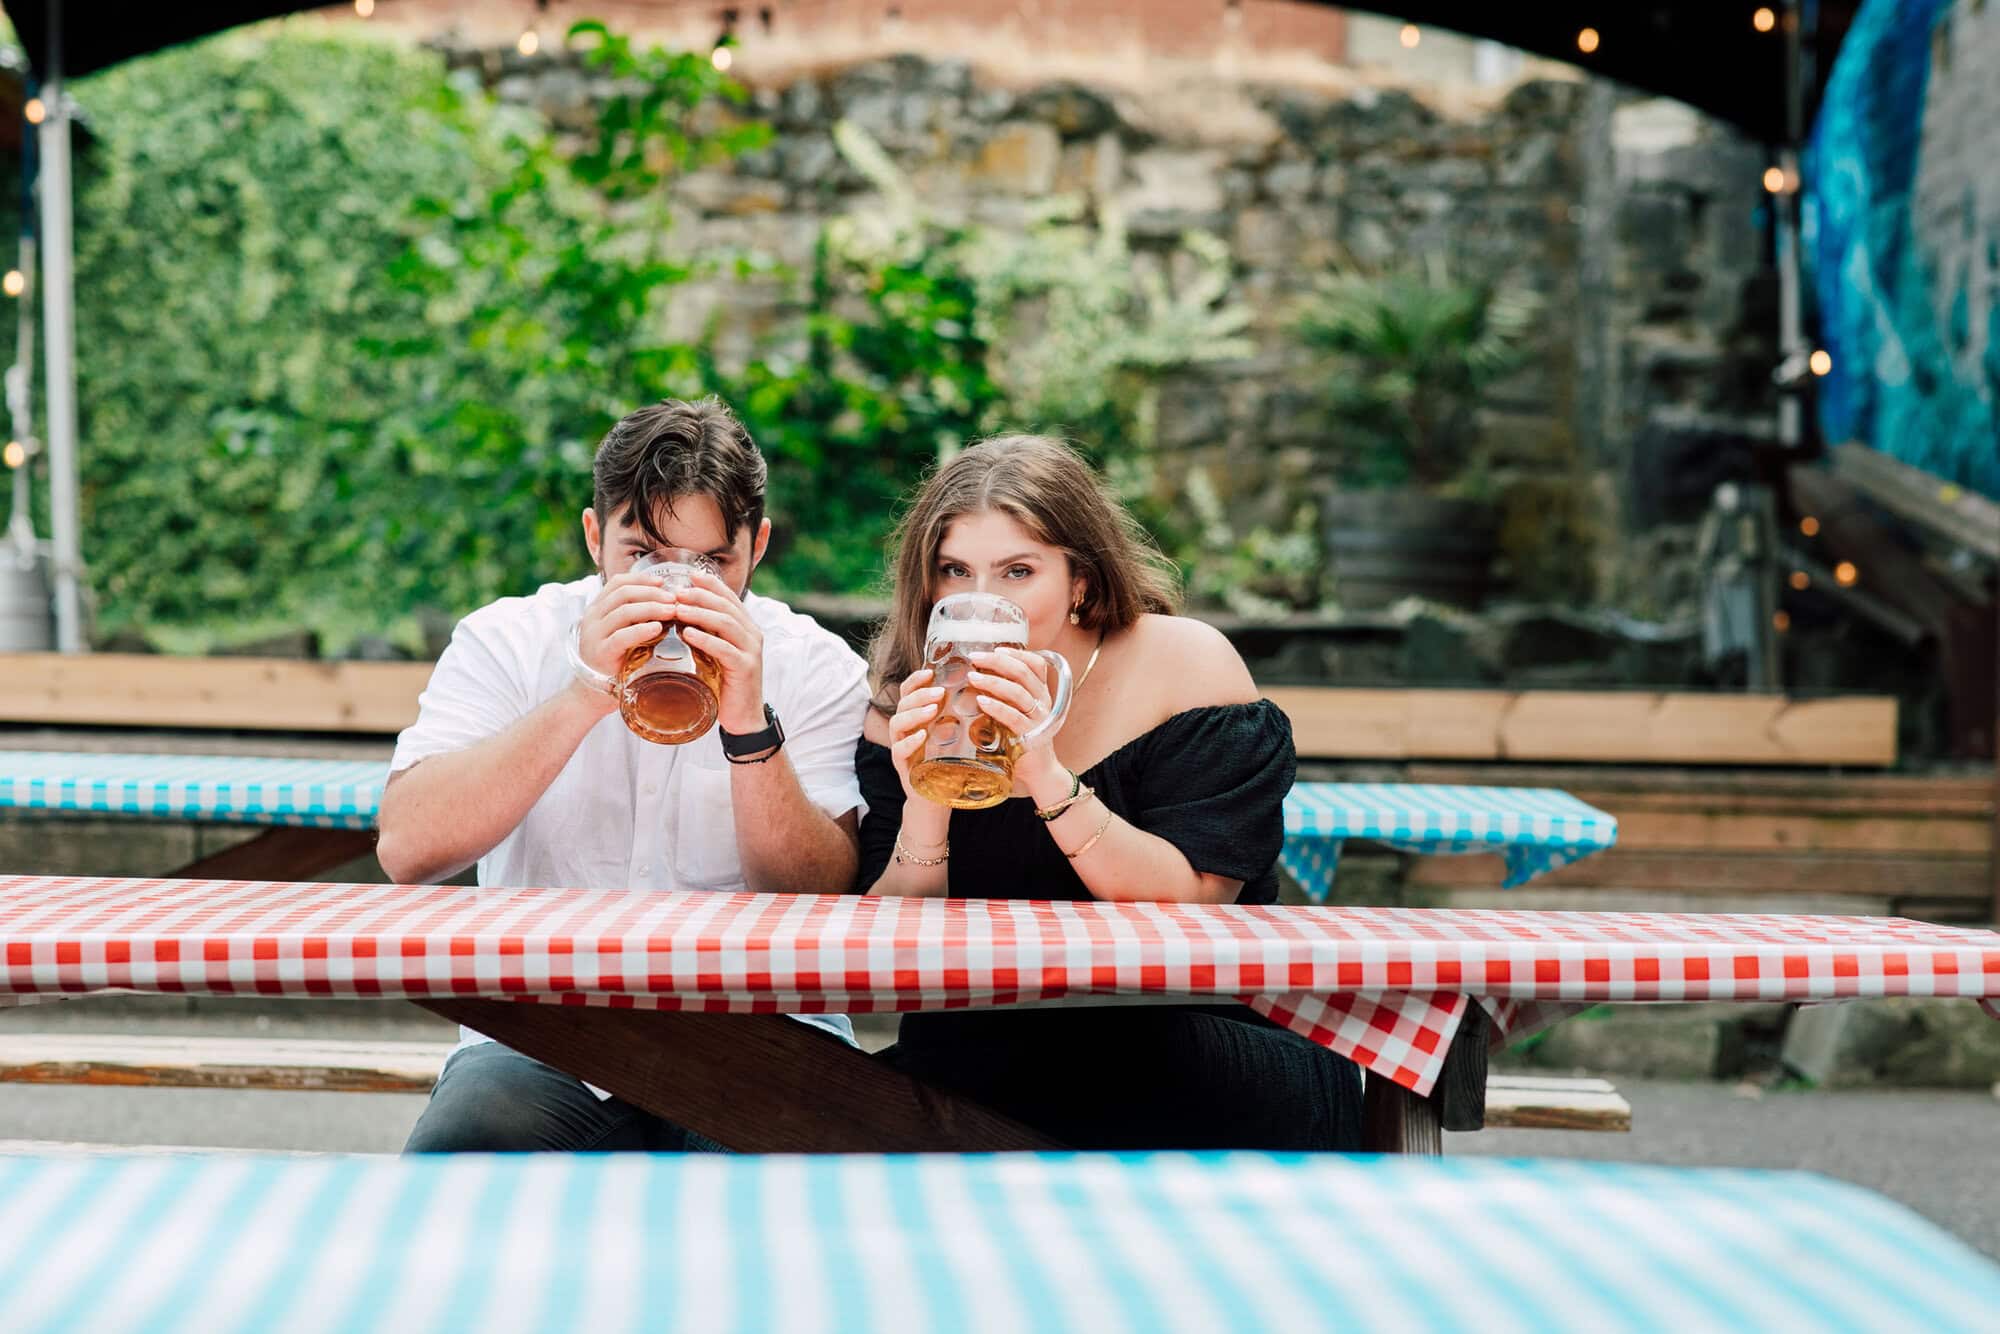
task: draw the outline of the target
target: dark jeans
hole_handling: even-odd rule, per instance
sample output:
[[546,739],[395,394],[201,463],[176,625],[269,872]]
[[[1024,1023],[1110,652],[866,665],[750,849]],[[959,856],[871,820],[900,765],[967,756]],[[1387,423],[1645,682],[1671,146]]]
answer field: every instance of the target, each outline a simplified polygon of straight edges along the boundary
[[1361,1080],[1354,1063],[1239,1006],[1195,1007],[1150,1006],[993,1010],[905,1015],[897,1044],[881,1056],[910,1075],[959,1091],[1075,1149],[1227,1149],[1355,1151],[1361,1147]]
[[570,1151],[726,1152],[723,1146],[615,1098],[600,1099],[578,1079],[496,1043],[483,1043],[460,1050],[449,1059],[404,1148],[405,1153]]

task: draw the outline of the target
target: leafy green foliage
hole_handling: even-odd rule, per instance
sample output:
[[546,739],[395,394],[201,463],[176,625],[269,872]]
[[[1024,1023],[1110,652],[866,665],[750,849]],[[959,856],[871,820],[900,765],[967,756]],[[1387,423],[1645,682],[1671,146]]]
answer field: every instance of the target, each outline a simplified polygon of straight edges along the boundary
[[[857,591],[876,585],[896,504],[929,465],[975,437],[1006,428],[1062,431],[1113,466],[1144,452],[1156,374],[1172,366],[1244,355],[1247,312],[1225,300],[1230,259],[1213,238],[1188,237],[1177,291],[1135,259],[1114,216],[1091,228],[1065,199],[1024,235],[929,218],[878,146],[846,127],[840,144],[889,205],[828,224],[802,274],[674,244],[673,179],[768,141],[769,129],[742,115],[743,93],[700,55],[641,48],[594,22],[570,33],[603,88],[593,134],[562,140],[534,111],[497,104],[470,75],[447,76],[438,57],[352,37],[234,34],[117,67],[76,86],[98,138],[80,172],[77,222],[85,541],[101,635],[131,629],[186,649],[302,626],[338,643],[366,631],[417,639],[414,616],[428,607],[452,613],[583,569],[577,517],[588,499],[590,453],[610,422],[662,395],[720,394],[742,414],[772,462],[772,511],[780,532],[766,568],[780,589]],[[777,321],[747,359],[671,333],[680,301],[746,273],[784,289]]]
[[1527,293],[1452,279],[1436,259],[1373,273],[1343,268],[1323,275],[1301,309],[1295,328],[1307,345],[1327,354],[1326,403],[1345,441],[1357,446],[1350,485],[1441,485],[1457,477],[1470,461],[1477,438],[1476,415],[1485,387],[1516,367],[1538,305]]

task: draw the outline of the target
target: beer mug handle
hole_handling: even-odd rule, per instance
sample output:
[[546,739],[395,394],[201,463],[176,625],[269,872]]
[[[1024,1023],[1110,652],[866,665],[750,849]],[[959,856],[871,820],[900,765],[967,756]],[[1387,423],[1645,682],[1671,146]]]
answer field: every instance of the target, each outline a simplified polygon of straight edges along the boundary
[[1039,650],[1040,655],[1047,659],[1055,669],[1057,679],[1049,715],[1017,740],[1018,748],[1025,749],[1044,736],[1060,726],[1066,715],[1073,689],[1071,668],[1064,657],[1052,650]]

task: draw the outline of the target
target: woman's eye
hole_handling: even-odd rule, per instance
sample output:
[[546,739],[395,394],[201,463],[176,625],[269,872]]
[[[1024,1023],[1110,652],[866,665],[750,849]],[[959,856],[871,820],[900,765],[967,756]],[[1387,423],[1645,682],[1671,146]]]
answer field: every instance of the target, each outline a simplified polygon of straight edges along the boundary
[[947,564],[940,568],[943,576],[947,578],[964,578],[966,573],[963,566],[954,564]]

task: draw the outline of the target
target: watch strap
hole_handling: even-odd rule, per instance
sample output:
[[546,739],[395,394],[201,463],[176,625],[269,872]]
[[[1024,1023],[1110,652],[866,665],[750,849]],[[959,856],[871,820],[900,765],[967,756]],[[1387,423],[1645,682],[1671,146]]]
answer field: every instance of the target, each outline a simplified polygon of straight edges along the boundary
[[769,751],[774,752],[783,745],[785,737],[777,716],[770,704],[764,704],[765,728],[755,732],[738,734],[718,726],[717,731],[721,747],[726,757],[733,759],[745,758]]

